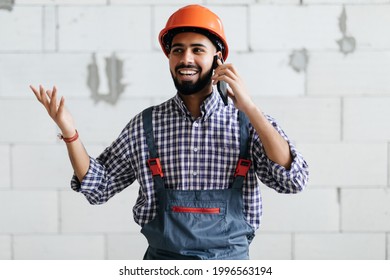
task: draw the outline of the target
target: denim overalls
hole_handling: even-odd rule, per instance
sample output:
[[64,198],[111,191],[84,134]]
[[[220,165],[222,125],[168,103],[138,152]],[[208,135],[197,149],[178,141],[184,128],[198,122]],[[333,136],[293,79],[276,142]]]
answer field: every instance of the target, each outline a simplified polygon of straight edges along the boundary
[[156,259],[160,260],[177,259],[248,259],[248,247],[254,236],[254,230],[246,221],[243,213],[242,190],[242,185],[251,163],[248,159],[249,121],[243,113],[239,111],[240,137],[240,158],[238,162],[233,183],[231,188],[222,190],[192,190],[188,191],[165,189],[162,170],[153,138],[152,114],[153,106],[143,111],[143,125],[150,156],[148,164],[152,172],[158,204],[157,215],[152,221],[144,225],[141,231],[148,240],[149,246],[143,259],[151,260]]

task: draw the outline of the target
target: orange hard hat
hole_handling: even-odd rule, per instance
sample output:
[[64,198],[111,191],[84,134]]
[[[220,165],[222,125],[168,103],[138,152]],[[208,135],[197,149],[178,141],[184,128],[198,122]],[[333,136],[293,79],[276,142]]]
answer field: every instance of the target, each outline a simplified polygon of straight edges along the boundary
[[175,35],[181,32],[195,32],[200,33],[208,37],[222,53],[223,59],[226,60],[228,53],[228,46],[224,32],[222,22],[218,16],[205,7],[198,5],[188,5],[178,10],[170,16],[164,29],[159,33],[159,41],[164,53],[168,56],[172,40]]

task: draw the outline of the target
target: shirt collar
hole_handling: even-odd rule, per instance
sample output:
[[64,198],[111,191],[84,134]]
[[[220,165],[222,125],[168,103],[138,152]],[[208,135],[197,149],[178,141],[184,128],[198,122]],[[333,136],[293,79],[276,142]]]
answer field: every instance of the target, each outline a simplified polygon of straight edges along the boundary
[[[205,120],[213,114],[219,107],[221,105],[220,102],[222,102],[217,92],[213,86],[213,92],[206,98],[201,106],[201,119]],[[177,93],[174,98],[173,97],[174,102],[182,113],[192,118],[192,117],[190,113],[178,93]]]

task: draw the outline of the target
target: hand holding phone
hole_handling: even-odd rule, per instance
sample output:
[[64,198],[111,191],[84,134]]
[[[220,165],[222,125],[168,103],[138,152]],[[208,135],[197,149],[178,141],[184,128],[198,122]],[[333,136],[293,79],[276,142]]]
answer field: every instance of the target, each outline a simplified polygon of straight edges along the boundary
[[[217,88],[220,95],[226,107],[228,104],[227,86],[227,83],[223,81],[219,81],[218,83],[217,81]],[[222,64],[224,63],[223,59],[218,57],[218,55],[215,55],[214,58],[213,65],[213,69],[216,69],[218,66],[218,62],[217,64],[218,58],[222,63]]]

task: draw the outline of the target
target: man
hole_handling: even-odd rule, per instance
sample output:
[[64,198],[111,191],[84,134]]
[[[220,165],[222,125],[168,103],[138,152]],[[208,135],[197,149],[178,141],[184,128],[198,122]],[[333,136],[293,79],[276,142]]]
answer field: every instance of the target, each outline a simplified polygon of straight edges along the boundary
[[[177,10],[170,18],[159,36],[160,43],[169,60],[169,67],[177,92],[176,96],[157,106],[149,108],[131,120],[116,140],[96,159],[89,157],[82,144],[72,118],[64,106],[64,97],[57,102],[57,88],[46,91],[41,85],[39,90],[31,87],[36,96],[62,131],[62,138],[66,143],[75,174],[72,180],[72,189],[84,194],[91,204],[101,204],[137,180],[140,185],[139,196],[133,209],[134,219],[140,225],[149,245],[143,259],[248,259],[249,245],[260,222],[262,212],[260,191],[257,178],[270,187],[281,193],[295,193],[303,190],[308,178],[307,164],[272,118],[264,115],[251,99],[237,70],[232,64],[222,64],[228,55],[228,47],[220,19],[208,9],[198,5],[190,5]],[[228,84],[227,94],[232,101],[225,105],[214,85]]]

